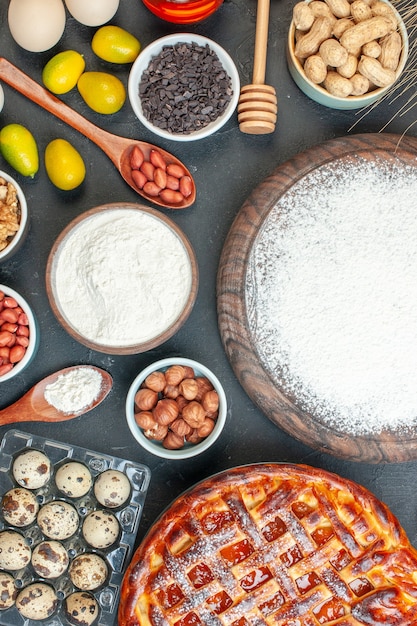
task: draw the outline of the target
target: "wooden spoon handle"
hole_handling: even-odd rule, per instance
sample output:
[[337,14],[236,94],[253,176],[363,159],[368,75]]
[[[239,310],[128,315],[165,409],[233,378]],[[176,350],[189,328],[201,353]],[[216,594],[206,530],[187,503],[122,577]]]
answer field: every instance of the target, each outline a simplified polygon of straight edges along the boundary
[[265,80],[268,35],[269,23],[270,0],[258,0],[255,39],[254,65],[253,70],[253,84],[264,84]]
[[101,147],[101,143],[107,138],[113,135],[103,130],[72,109],[40,85],[21,70],[15,66],[5,58],[0,57],[0,79],[7,83],[19,92],[76,130]]
[[75,414],[67,414],[59,412],[45,401],[45,405],[41,413],[35,410],[32,403],[32,389],[28,393],[23,396],[15,403],[4,409],[0,410],[0,425],[24,422],[57,422],[70,420],[78,416]]

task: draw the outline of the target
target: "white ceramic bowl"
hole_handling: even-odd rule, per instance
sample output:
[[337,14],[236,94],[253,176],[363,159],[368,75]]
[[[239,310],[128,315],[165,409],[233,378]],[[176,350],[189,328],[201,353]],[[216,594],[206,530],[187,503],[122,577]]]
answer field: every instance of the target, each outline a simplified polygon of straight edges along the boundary
[[[160,38],[150,44],[142,50],[132,66],[129,77],[128,86],[129,99],[134,112],[141,123],[155,134],[166,139],[178,141],[192,141],[207,137],[220,129],[230,118],[236,109],[239,97],[240,87],[239,75],[235,63],[227,52],[218,44],[212,40],[201,35],[186,33],[178,33]],[[231,80],[233,92],[231,99],[226,109],[218,118],[199,130],[189,133],[172,133],[155,125],[146,118],[143,112],[139,91],[139,86],[143,73],[148,67],[151,60],[161,52],[164,46],[173,46],[181,42],[188,43],[195,43],[202,46],[208,45],[217,56]]]
[[[357,96],[349,96],[345,98],[338,97],[331,94],[323,87],[313,82],[306,76],[301,62],[295,55],[295,26],[293,21],[291,21],[288,35],[287,48],[287,61],[290,74],[294,81],[304,94],[316,102],[330,108],[342,110],[351,110],[365,107],[374,103],[387,93],[392,86],[378,88],[363,95]],[[408,57],[409,44],[406,26],[398,12],[392,4],[386,0],[381,0],[391,7],[397,16],[398,22],[398,28],[403,41],[403,47],[401,53],[399,65],[396,71],[397,80],[403,71]],[[308,3],[312,0],[304,0]]]
[[[126,414],[128,425],[132,434],[142,447],[153,454],[160,457],[175,460],[180,460],[193,457],[207,450],[219,437],[225,424],[227,412],[227,402],[224,390],[220,382],[213,372],[201,363],[187,358],[174,357],[162,359],[148,366],[134,379],[127,395],[126,404]],[[186,443],[182,448],[173,450],[165,448],[160,441],[152,440],[146,437],[143,431],[135,421],[135,395],[147,377],[156,370],[164,372],[173,365],[181,365],[193,368],[195,376],[207,377],[218,394],[219,402],[219,410],[214,428],[209,435],[200,442],[194,444]]]
[[29,365],[36,353],[39,342],[39,337],[37,323],[31,308],[27,301],[17,292],[13,289],[6,285],[0,284],[0,292],[6,296],[14,299],[26,315],[28,320],[29,336],[29,343],[22,359],[14,365],[12,369],[0,377],[0,384],[7,381],[20,374]]
[[136,203],[111,203],[88,210],[69,223],[56,240],[49,254],[46,271],[46,288],[51,307],[58,320],[70,335],[85,346],[103,353],[123,355],[140,353],[155,348],[169,339],[186,321],[194,305],[198,288],[198,265],[192,246],[182,230],[168,217],[156,210]]
[[7,182],[12,184],[16,190],[18,200],[20,207],[20,225],[18,230],[6,247],[0,251],[0,263],[7,260],[20,248],[24,241],[28,230],[28,212],[26,198],[19,184],[9,175],[5,171],[0,171],[0,177],[4,178]]

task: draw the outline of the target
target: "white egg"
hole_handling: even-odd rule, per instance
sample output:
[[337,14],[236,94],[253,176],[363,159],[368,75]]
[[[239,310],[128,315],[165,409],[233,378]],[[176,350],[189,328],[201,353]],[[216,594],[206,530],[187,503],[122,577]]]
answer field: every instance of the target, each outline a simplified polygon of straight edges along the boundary
[[80,23],[89,26],[99,26],[109,21],[115,14],[119,5],[119,0],[65,0],[66,5],[71,15]]
[[65,28],[66,18],[65,7],[62,0],[11,0],[8,11],[8,21],[10,32],[17,43],[23,48],[31,52],[39,52],[47,50],[51,48],[60,40]]
[[0,84],[0,113],[3,108],[4,102],[4,92],[2,87]]

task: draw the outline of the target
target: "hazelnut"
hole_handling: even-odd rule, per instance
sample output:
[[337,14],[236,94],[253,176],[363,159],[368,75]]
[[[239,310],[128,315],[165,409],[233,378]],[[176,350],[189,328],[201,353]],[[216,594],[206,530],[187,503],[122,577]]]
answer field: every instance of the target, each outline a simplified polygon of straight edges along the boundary
[[134,417],[136,422],[139,427],[145,430],[151,429],[156,425],[156,421],[155,421],[151,412],[149,411],[142,411],[138,413],[135,413]]
[[215,425],[215,424],[214,420],[207,417],[206,417],[203,423],[200,427],[197,428],[197,435],[203,438],[207,437],[212,431]]
[[179,391],[179,387],[175,385],[166,385],[163,391],[163,395],[167,398],[176,399],[178,396],[180,392]]
[[166,384],[165,376],[163,372],[159,371],[155,371],[148,375],[145,380],[144,383],[146,387],[158,393],[163,391]]
[[177,396],[176,400],[179,410],[180,414],[181,413],[184,407],[187,405],[189,401],[184,398],[184,396],[178,395],[178,398]]
[[156,423],[155,424],[151,429],[144,430],[144,434],[147,438],[152,439],[158,441],[162,441],[165,437],[167,434],[168,430],[168,426],[163,425]]
[[203,408],[200,403],[195,401],[191,401],[183,408],[182,412],[182,416],[185,421],[193,428],[197,428],[203,424],[205,417],[205,413]]
[[194,379],[195,377],[195,373],[193,368],[189,366],[183,366],[184,368],[184,378],[189,378]]
[[206,413],[206,417],[212,417],[217,414],[219,406],[219,399],[218,394],[214,389],[206,392],[201,399],[201,403]]
[[184,379],[185,375],[185,368],[180,365],[173,365],[166,370],[165,375],[167,385],[171,385],[178,386],[180,382]]
[[200,443],[204,438],[199,435],[197,429],[193,429],[189,435],[185,435],[187,436],[185,438],[188,443],[195,444]]
[[179,384],[179,391],[182,396],[189,401],[194,400],[197,395],[198,391],[198,385],[197,381],[193,378],[186,378]]
[[163,441],[163,447],[167,449],[179,449],[183,447],[184,443],[184,438],[180,436],[173,432],[169,431]]
[[197,382],[199,390],[197,395],[195,399],[199,401],[201,401],[202,398],[204,394],[208,391],[209,391],[213,390],[213,386],[211,382],[210,382],[208,378],[199,376],[195,379]]
[[175,421],[170,424],[170,430],[171,430],[178,435],[182,437],[184,437],[190,433],[193,430],[191,426],[183,419],[179,417]]
[[175,400],[167,398],[165,398],[158,401],[152,412],[154,420],[162,425],[168,425],[172,423],[178,416],[179,412],[178,406]]
[[152,409],[156,404],[158,400],[158,394],[154,391],[150,389],[145,388],[141,388],[136,392],[135,397],[135,404],[139,411],[147,411]]

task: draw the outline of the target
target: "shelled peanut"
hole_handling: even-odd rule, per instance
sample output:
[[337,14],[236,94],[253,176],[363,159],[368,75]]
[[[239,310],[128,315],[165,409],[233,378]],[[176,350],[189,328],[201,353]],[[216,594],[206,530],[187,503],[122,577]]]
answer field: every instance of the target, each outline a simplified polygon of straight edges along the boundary
[[219,406],[219,398],[217,392],[208,378],[203,376],[196,376],[192,367],[180,365],[172,365],[165,371],[156,371],[149,374],[135,395],[134,404],[135,421],[142,430],[147,438],[161,442],[166,449],[181,449],[186,443],[193,444],[199,443],[212,432],[218,416]]
[[193,186],[191,178],[180,164],[174,163],[167,163],[162,153],[156,149],[151,149],[148,160],[139,146],[135,145],[132,149],[130,156],[130,163],[132,180],[136,186],[150,196],[155,197],[159,196],[166,204],[179,205],[192,194]]
[[293,7],[293,20],[295,28],[295,55],[303,66],[306,77],[314,83],[322,86],[332,95],[343,98],[353,95],[362,95],[379,87],[387,87],[394,83],[400,60],[403,43],[399,32],[397,15],[391,6],[381,0],[313,0],[309,2],[300,1]]
[[0,378],[9,372],[16,364],[22,360],[26,352],[30,339],[29,322],[26,314],[14,298],[0,291]]

